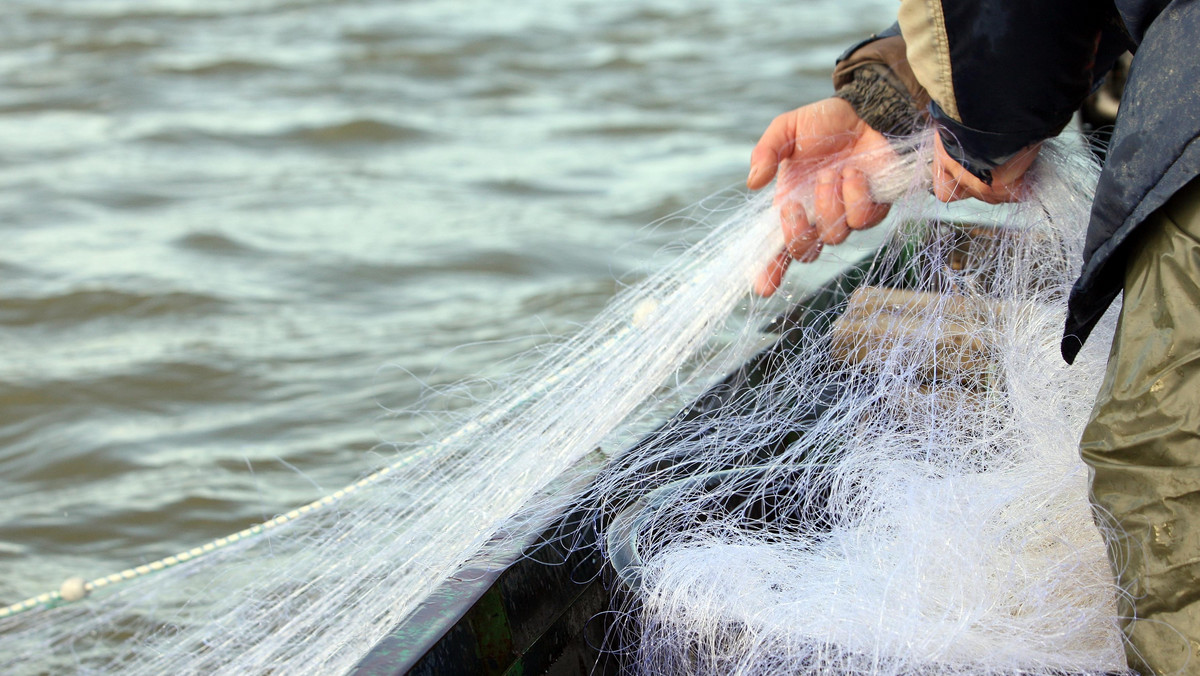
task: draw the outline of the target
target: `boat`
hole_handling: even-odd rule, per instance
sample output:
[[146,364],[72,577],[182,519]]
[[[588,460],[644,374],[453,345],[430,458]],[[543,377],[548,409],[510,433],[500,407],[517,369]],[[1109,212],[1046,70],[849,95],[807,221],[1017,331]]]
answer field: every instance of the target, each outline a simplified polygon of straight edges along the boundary
[[[918,289],[904,260],[910,242],[894,237],[891,244],[844,266],[832,279],[797,300],[790,308],[761,329],[775,340],[631,447],[611,456],[590,457],[586,471],[594,476],[655,457],[655,464],[644,469],[601,509],[591,504],[569,511],[543,531],[519,541],[492,558],[460,571],[374,647],[352,672],[360,676],[460,674],[508,675],[623,674],[626,637],[616,619],[635,605],[643,554],[655,546],[655,532],[687,526],[661,520],[658,508],[680,491],[713,492],[712,511],[739,509],[765,522],[821,521],[820,499],[806,501],[806,510],[783,509],[770,496],[788,489],[787,475],[762,475],[760,465],[796,441],[842,392],[832,391],[810,403],[804,414],[784,425],[740,439],[742,452],[724,467],[699,464],[685,454],[670,453],[682,438],[708,434],[726,415],[734,415],[804,341],[827,341],[840,360],[870,359],[857,347],[906,329],[894,313],[871,319],[862,308],[888,306],[898,310],[946,300],[955,290],[924,281]],[[973,282],[986,288],[995,272],[989,264],[1004,248],[1007,236],[1002,228],[966,221],[942,225],[933,236],[942,237],[943,267],[956,273],[968,271]],[[954,364],[939,363],[937,370],[986,374],[986,349],[972,349],[970,326],[943,336]],[[732,482],[755,486],[752,492],[713,491]]]

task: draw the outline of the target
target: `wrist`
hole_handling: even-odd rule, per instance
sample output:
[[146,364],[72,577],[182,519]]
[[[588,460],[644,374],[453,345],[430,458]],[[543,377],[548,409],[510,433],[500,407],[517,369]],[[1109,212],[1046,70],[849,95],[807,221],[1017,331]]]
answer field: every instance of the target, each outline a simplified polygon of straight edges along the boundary
[[887,137],[899,137],[908,136],[920,130],[926,122],[926,115],[901,82],[883,64],[867,64],[856,69],[851,79],[836,91],[835,97],[844,100],[852,106],[857,114],[868,126]]

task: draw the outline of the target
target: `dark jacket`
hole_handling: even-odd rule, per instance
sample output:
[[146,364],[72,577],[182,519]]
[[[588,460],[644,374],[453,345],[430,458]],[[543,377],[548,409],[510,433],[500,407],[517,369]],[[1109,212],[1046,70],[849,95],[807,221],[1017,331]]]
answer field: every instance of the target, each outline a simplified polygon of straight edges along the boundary
[[[990,170],[1030,144],[1057,134],[1121,53],[1129,49],[1135,53],[1107,159],[1100,178],[1089,225],[1082,272],[1071,292],[1062,348],[1064,359],[1072,362],[1089,333],[1122,288],[1127,243],[1140,224],[1200,171],[1200,101],[1200,0],[902,0],[898,25],[878,42],[901,41],[905,56],[873,59],[902,74],[897,81],[917,81],[931,100],[928,107],[949,153],[975,175],[990,183]],[[840,60],[834,83],[844,87],[864,64],[863,51],[887,49],[860,45]]]
[[1122,288],[1127,246],[1139,225],[1200,172],[1200,83],[1200,2],[1177,0],[1173,3],[1127,0],[1117,4],[1136,50],[1107,158],[1098,183],[1085,246],[1083,269],[1071,292],[1062,349],[1064,358],[1072,362],[1085,339]]

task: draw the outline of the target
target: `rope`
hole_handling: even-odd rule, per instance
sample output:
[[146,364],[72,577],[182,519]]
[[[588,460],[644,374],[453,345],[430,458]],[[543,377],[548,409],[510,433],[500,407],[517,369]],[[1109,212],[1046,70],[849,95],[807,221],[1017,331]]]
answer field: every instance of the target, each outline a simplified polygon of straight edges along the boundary
[[[88,581],[80,577],[71,577],[64,581],[58,590],[46,592],[7,606],[0,609],[0,620],[38,608],[46,610],[83,600],[94,591],[161,571],[201,557],[242,540],[262,534],[311,513],[328,507],[360,489],[376,483],[386,475],[430,451],[442,450],[456,439],[473,432],[511,412],[539,394],[574,374],[578,367],[573,365],[547,376],[522,397],[478,420],[472,420],[429,449],[406,457],[326,496],[264,522],[165,558]],[[636,308],[631,322],[635,328],[655,309],[654,305],[643,304]],[[605,347],[629,335],[631,327],[625,327],[604,342]]]
[[381,478],[411,459],[405,458],[331,494],[264,522],[165,558],[88,581],[78,577],[69,578],[62,583],[59,590],[46,592],[0,609],[0,618],[4,618],[37,608],[48,609],[82,600],[96,590],[164,570],[198,558],[242,540],[268,532],[312,512],[326,508],[358,490],[378,482]]

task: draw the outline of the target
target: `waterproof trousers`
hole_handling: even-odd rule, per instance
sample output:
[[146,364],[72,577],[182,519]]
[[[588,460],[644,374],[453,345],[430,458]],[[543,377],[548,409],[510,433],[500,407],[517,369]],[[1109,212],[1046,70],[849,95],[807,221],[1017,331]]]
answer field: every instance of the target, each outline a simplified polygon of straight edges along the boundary
[[1123,305],[1103,385],[1081,443],[1081,453],[1092,472],[1091,496],[1098,523],[1105,535],[1110,561],[1123,593],[1119,605],[1129,665],[1141,674],[1200,674],[1200,179],[1194,179],[1139,227],[1126,270]]

